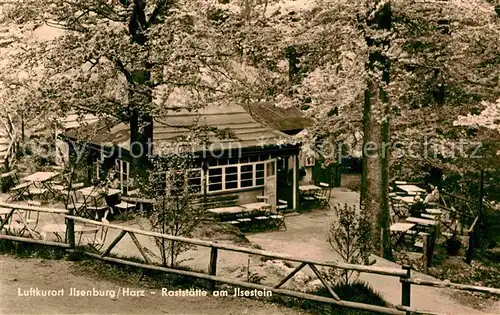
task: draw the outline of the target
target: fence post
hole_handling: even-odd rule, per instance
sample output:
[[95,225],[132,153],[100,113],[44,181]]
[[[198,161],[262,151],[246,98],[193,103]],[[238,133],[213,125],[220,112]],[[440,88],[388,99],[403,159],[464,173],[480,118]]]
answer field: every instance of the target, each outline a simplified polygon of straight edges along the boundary
[[[71,250],[75,248],[75,241],[74,224],[74,220],[71,218],[66,218],[67,229],[66,233],[66,237],[67,241],[70,246]],[[69,210],[68,208],[68,215],[72,216],[73,214],[73,209],[71,206]]]
[[469,240],[469,244],[467,249],[466,258],[466,263],[469,264],[471,263],[473,256],[474,247],[475,235],[474,231],[470,231],[468,232]]
[[[411,295],[411,284],[407,282],[402,282],[402,305],[405,306],[410,307]],[[411,278],[411,267],[407,265],[402,266],[402,268],[408,273],[402,278],[407,280]],[[410,315],[410,314],[409,310],[405,314]]]
[[379,255],[380,257],[384,257],[384,228],[381,228],[380,231],[380,250],[379,248],[380,252]]
[[[216,276],[217,266],[217,262],[218,248],[214,247],[211,247],[210,259],[209,270],[209,275]],[[210,288],[212,291],[216,289],[216,281],[211,280],[210,283]]]
[[429,234],[425,233],[422,235],[423,239],[423,265],[424,273],[426,273],[428,272],[429,262]]

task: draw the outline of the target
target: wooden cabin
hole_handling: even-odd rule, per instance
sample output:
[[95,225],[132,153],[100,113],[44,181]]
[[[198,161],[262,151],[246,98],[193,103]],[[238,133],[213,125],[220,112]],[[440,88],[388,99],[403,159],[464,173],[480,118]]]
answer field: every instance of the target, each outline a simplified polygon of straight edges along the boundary
[[[209,144],[182,146],[189,149],[195,160],[195,166],[191,171],[190,182],[199,187],[198,192],[210,196],[233,196],[239,204],[254,202],[259,195],[269,196],[268,202],[275,206],[278,199],[287,200],[289,209],[296,209],[298,204],[298,156],[300,149],[300,144],[289,144],[291,136],[257,121],[247,110],[237,104],[227,106],[208,106],[195,113],[184,110],[170,113],[165,117],[155,117],[153,125],[152,145],[150,158],[154,159],[166,155],[166,150],[170,150],[174,144],[178,144],[193,126],[204,126],[229,131],[230,137],[220,138],[216,133],[207,133]],[[99,176],[99,169],[112,167],[119,174],[122,191],[127,191],[131,184],[130,180],[134,175],[130,166],[133,159],[130,153],[130,128],[122,122],[101,120],[88,127],[98,131],[86,140],[95,153],[90,161],[95,167],[94,176]],[[66,132],[66,136],[69,141],[81,138],[77,127]]]

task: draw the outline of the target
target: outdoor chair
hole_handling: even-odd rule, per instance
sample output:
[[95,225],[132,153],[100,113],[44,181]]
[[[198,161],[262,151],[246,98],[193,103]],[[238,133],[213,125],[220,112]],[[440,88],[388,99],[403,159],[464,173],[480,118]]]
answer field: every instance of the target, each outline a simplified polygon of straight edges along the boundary
[[278,204],[281,205],[286,205],[287,207],[288,203],[286,200],[278,199]]
[[220,223],[225,224],[229,224],[236,227],[239,227],[240,223],[240,222],[235,220],[232,220],[228,221],[223,221]]
[[24,236],[24,233],[26,229],[25,225],[21,223],[14,221],[10,221],[9,223],[3,226],[2,230],[4,230],[6,234],[9,234],[15,236]]
[[[39,222],[40,212],[36,211],[25,210],[23,211],[25,215],[24,220],[33,230],[37,227]],[[43,206],[41,205],[43,204],[39,201],[29,201],[27,202],[28,206],[39,207]],[[35,214],[32,213],[35,212]]]
[[312,209],[315,204],[317,201],[315,195],[311,195],[303,193],[300,193],[299,198],[301,199],[299,199],[301,206],[301,208],[306,209]]
[[271,219],[268,215],[264,215],[260,216],[254,217],[254,219],[256,222],[259,228],[266,228],[269,223]]
[[26,182],[25,183],[21,183],[10,189],[12,190],[8,191],[10,192],[10,195],[7,201],[14,201],[22,198],[25,197],[25,192],[29,192],[28,190],[32,183]]
[[422,213],[421,216],[423,218],[431,220],[436,220],[437,218],[437,216],[435,215],[424,213]]
[[[78,245],[85,245],[90,246],[96,249],[96,250],[100,250],[104,245],[107,236],[108,230],[108,226],[102,226],[99,228],[90,228],[92,227],[82,229],[79,233],[80,235],[78,242]],[[109,224],[108,220],[102,217],[101,222],[105,224]]]
[[126,213],[130,210],[135,210],[136,206],[136,204],[130,203],[123,201],[118,204],[114,205],[114,207],[122,216],[126,216]]
[[322,182],[318,185],[322,188],[315,196],[315,197],[321,207],[328,207],[328,209],[330,209],[330,205],[329,203],[331,195],[331,189],[327,183]]
[[64,202],[66,202],[68,197],[69,196],[77,201],[78,197],[75,190],[77,190],[84,187],[85,186],[83,182],[78,182],[80,183],[75,183],[71,185],[71,189],[70,191],[69,186],[61,185],[55,185],[51,187],[55,190],[53,191],[59,192],[59,198]]
[[270,209],[266,209],[263,211],[265,212],[260,215],[253,218],[257,224],[259,228],[267,227],[269,224],[271,219],[270,216],[271,214]]
[[95,220],[106,219],[111,210],[111,209],[109,206],[105,205],[101,206],[88,206],[86,207],[88,215],[89,214],[93,214]]
[[402,219],[407,217],[409,214],[409,208],[407,204],[400,200],[394,199],[390,199],[390,207],[391,215],[395,217],[394,223],[397,222]]
[[9,222],[3,228],[6,232],[14,235],[23,236],[27,233],[34,238],[39,238],[39,233],[35,230],[38,225],[40,212],[38,211],[22,210],[16,209],[11,217]]
[[269,198],[268,196],[258,196],[256,197],[257,201],[262,202],[268,202]]
[[24,192],[24,196],[31,199],[34,198],[36,198],[40,200],[46,200],[48,199],[46,195],[48,193],[47,189],[38,187],[32,185],[33,187],[28,188],[28,190]]
[[282,225],[286,231],[287,229],[285,222],[284,210],[288,209],[287,208],[287,205],[278,205],[276,208],[276,214],[273,214],[269,216],[273,224],[276,228],[278,231]]
[[70,195],[68,201],[66,205],[66,209],[71,211],[72,209],[73,215],[78,216],[85,218],[89,218],[91,217],[86,208],[86,204],[84,202],[80,202],[77,196]]
[[248,218],[248,213],[240,213],[236,214],[236,221],[238,221],[241,229],[248,229],[250,228],[252,223],[252,220],[249,216]]

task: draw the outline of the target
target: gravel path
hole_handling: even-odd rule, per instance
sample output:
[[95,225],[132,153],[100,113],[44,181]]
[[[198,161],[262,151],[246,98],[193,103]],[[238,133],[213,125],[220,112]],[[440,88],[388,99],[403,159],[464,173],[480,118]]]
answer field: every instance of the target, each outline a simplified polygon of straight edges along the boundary
[[[51,261],[36,259],[17,259],[10,256],[0,255],[0,314],[152,314],[292,314],[304,314],[294,310],[259,301],[233,297],[161,297],[161,290],[156,290],[154,296],[149,289],[137,287],[130,287],[130,294],[146,289],[144,297],[129,297],[121,296],[114,299],[110,297],[69,297],[69,288],[73,287],[79,290],[91,290],[95,288],[103,292],[112,290],[116,292],[120,288],[118,284],[100,280],[86,275],[75,275],[75,263],[64,261]],[[40,297],[30,296],[19,296],[19,288],[24,295],[24,289],[37,288],[41,290],[57,290],[64,289],[65,296]]]

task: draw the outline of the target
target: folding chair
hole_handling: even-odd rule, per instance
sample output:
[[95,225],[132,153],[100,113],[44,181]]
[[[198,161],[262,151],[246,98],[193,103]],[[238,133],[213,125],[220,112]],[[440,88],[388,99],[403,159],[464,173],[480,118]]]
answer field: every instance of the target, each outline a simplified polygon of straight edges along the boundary
[[390,198],[390,210],[392,214],[390,215],[395,216],[395,218],[394,223],[399,221],[402,218],[407,217],[409,213],[409,209],[407,204],[400,200]]
[[[33,227],[29,226],[34,230],[37,227],[39,222],[40,212],[38,211],[24,210],[25,215],[24,219],[27,224],[33,225]],[[43,206],[41,205],[43,204],[39,201],[29,201],[27,202],[28,206],[39,207]],[[36,212],[36,215],[32,215],[33,212]]]
[[[104,245],[107,236],[108,230],[108,226],[102,226],[99,228],[89,228],[83,229],[79,232],[80,236],[79,238],[78,245],[87,245],[93,247],[97,250],[100,250]],[[109,224],[108,220],[102,217],[101,222],[105,224]]]
[[268,196],[260,195],[261,196],[256,196],[256,200],[259,202],[265,202],[267,203],[269,199],[269,197]]
[[69,186],[63,185],[57,185],[53,186],[54,190],[60,193],[61,199],[64,202],[68,201],[68,196],[71,198],[75,198],[73,199],[77,201],[78,197],[76,193],[76,190],[84,187],[84,183],[80,182],[81,183],[76,183],[71,185],[71,189],[70,191]]
[[238,221],[241,229],[250,229],[251,223],[252,223],[252,219],[249,217],[247,216],[249,215],[248,212],[243,212],[245,213],[237,213],[236,216],[236,221]]
[[118,204],[114,205],[114,206],[120,214],[120,215],[125,216],[126,213],[130,210],[135,210],[136,206],[136,204],[125,202],[123,201]]
[[329,202],[331,195],[331,189],[327,183],[322,182],[321,181],[319,185],[322,189],[315,195],[315,197],[321,207],[328,207],[330,210],[330,206]]
[[271,210],[270,208],[266,208],[265,210],[264,208],[264,213],[261,215],[257,216],[253,218],[257,223],[258,226],[261,227],[266,227],[269,223],[271,219],[270,216],[271,215],[270,210]]
[[95,220],[104,219],[108,220],[107,219],[107,217],[111,209],[109,206],[105,205],[106,206],[87,206],[86,208],[88,213],[93,213],[94,215]]
[[279,230],[282,225],[286,231],[287,229],[285,222],[284,209],[285,211],[288,207],[287,205],[281,204],[283,205],[278,205],[276,208],[276,214],[271,215],[269,216],[277,230]]
[[47,189],[35,184],[32,184],[31,187],[29,187],[27,191],[24,192],[24,195],[29,198],[37,198],[44,201],[48,200],[46,194],[48,191]]
[[22,197],[24,197],[26,192],[29,192],[29,187],[33,184],[30,182],[26,182],[17,185],[10,190],[11,193],[7,200],[8,201],[14,201],[19,199]]

